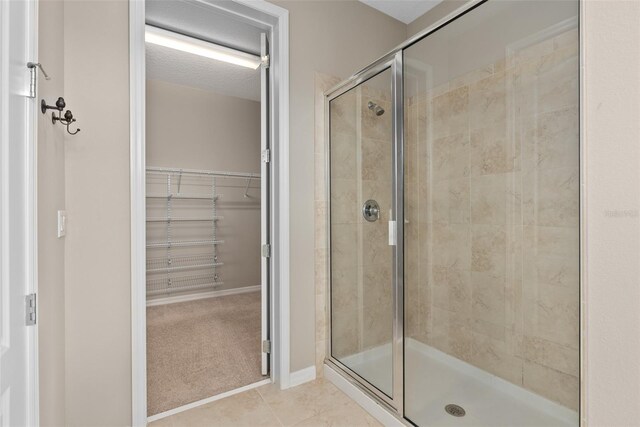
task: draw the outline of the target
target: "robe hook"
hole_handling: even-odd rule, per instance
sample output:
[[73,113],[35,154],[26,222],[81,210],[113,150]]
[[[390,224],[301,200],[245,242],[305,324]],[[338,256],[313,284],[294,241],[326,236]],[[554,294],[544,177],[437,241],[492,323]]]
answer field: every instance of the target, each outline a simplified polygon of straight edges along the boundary
[[81,130],[78,128],[72,133],[69,128],[72,123],[76,122],[76,120],[73,116],[73,113],[69,110],[66,111],[63,117],[62,112],[66,106],[66,103],[63,97],[59,97],[56,102],[54,106],[47,105],[46,101],[43,98],[41,101],[41,111],[44,115],[48,109],[55,110],[58,112],[57,117],[55,112],[56,111],[52,112],[52,124],[59,122],[65,126],[68,133],[72,135],[76,134]]

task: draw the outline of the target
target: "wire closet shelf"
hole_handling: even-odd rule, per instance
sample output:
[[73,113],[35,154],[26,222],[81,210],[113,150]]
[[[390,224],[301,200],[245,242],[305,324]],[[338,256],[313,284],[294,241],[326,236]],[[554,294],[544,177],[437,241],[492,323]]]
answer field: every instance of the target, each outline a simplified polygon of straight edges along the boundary
[[218,222],[225,219],[217,214],[218,200],[222,195],[217,193],[220,179],[247,180],[246,185],[235,186],[247,197],[251,182],[260,180],[260,174],[158,167],[148,167],[146,171],[147,175],[147,263],[147,296],[169,295],[178,292],[212,289],[223,285],[218,269],[225,264],[219,260],[217,246],[225,243],[218,237]]

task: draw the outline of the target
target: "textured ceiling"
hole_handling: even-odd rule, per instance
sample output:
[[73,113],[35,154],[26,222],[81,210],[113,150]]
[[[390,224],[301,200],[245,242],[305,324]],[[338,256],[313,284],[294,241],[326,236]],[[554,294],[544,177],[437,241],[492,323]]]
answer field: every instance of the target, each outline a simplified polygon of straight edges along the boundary
[[222,94],[256,101],[260,101],[260,69],[255,70],[215,60],[152,44],[146,44],[146,71],[148,79],[154,79],[197,88]]
[[[146,44],[146,66],[147,78],[193,87],[235,97],[259,101],[260,97],[260,78],[259,70],[254,70],[155,45]],[[264,30],[206,3],[186,0],[146,0],[146,22],[158,27],[253,54],[260,54],[260,35]]]
[[363,3],[380,11],[406,24],[409,24],[441,2],[443,0],[358,0]]

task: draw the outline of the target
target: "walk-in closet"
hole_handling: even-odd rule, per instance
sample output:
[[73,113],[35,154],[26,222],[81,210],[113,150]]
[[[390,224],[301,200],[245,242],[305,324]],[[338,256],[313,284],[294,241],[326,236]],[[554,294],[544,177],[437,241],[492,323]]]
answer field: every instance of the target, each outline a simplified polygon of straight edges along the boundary
[[266,380],[268,372],[263,346],[267,317],[263,308],[265,299],[265,262],[263,242],[266,232],[267,181],[264,153],[264,85],[266,81],[262,54],[267,41],[259,29],[225,15],[222,11],[193,2],[147,1],[146,20],[146,213],[147,386],[148,416],[153,417]]

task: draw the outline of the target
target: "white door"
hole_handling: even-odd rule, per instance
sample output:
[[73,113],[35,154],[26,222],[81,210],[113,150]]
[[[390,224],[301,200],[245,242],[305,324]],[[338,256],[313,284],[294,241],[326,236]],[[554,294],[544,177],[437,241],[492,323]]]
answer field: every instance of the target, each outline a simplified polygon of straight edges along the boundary
[[269,332],[269,278],[270,272],[269,268],[271,252],[270,243],[269,198],[270,174],[270,125],[269,68],[269,52],[267,35],[263,33],[261,37],[261,55],[263,62],[261,69],[261,142],[262,157],[261,162],[261,242],[263,250],[261,261],[261,295],[262,341],[263,345],[261,365],[262,375],[268,375],[269,359],[269,344],[264,345],[270,341]]
[[37,406],[36,326],[27,326],[27,313],[25,297],[35,291],[35,218],[34,213],[35,199],[35,98],[30,98],[30,72],[26,62],[34,61],[36,30],[36,2],[32,0],[1,1],[0,6],[0,273],[0,426],[34,426],[38,424]]

